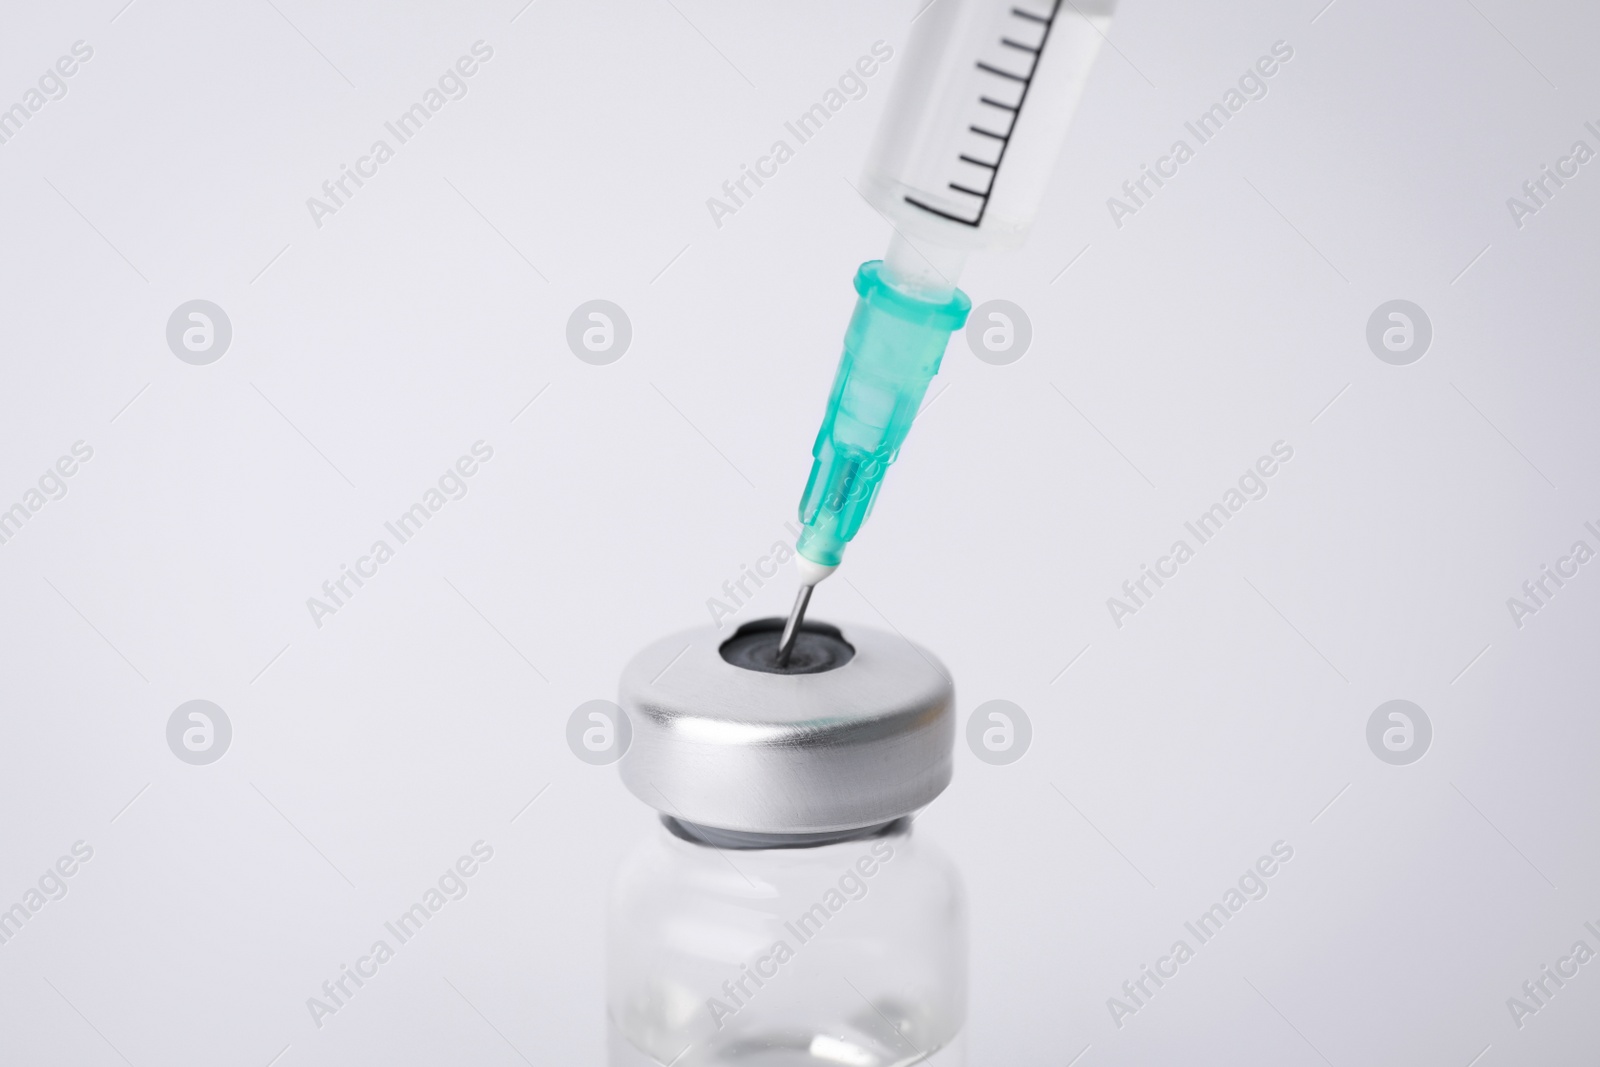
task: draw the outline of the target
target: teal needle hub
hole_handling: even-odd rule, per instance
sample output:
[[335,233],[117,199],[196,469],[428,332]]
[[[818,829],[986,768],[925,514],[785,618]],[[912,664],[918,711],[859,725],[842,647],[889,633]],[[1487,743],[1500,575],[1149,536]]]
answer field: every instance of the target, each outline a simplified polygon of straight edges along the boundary
[[846,544],[854,538],[871,510],[887,468],[895,461],[928,387],[939,368],[950,334],[964,325],[972,303],[959,289],[942,302],[925,300],[894,287],[883,277],[881,260],[862,263],[853,281],[859,298],[846,333],[844,347],[823,421],[813,448],[814,461],[798,512],[804,528],[797,541],[797,551],[810,562],[830,568],[839,564]]

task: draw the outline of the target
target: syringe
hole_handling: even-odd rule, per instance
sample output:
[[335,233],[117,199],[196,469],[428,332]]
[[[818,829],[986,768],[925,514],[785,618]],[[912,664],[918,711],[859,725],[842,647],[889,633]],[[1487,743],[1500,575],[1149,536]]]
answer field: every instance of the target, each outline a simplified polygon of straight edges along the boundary
[[796,544],[801,586],[780,641],[777,661],[786,667],[814,586],[833,572],[872,508],[885,471],[895,460],[953,331],[964,325],[971,304],[955,284],[968,252],[1020,245],[1034,216],[1115,6],[1115,0],[931,0],[915,21],[903,66],[879,126],[863,179],[863,193],[896,231],[884,260],[864,263],[854,278],[858,300],[813,454],[814,461],[798,512],[804,528]]

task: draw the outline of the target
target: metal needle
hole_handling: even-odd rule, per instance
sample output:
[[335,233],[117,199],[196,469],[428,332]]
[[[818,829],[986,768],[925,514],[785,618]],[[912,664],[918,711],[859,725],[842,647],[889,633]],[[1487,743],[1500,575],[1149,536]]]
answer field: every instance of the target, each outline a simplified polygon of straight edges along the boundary
[[787,668],[814,586],[804,583],[800,588],[783,631],[777,655],[777,665],[782,668]]

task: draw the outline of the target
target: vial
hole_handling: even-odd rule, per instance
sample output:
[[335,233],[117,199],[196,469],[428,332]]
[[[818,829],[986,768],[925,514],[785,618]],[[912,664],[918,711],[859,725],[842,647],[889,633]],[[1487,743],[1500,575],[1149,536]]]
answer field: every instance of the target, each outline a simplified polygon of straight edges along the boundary
[[632,743],[618,766],[627,789],[660,814],[652,833],[624,860],[613,881],[608,908],[607,971],[609,1057],[612,1067],[748,1065],[859,1067],[962,1064],[967,974],[966,906],[958,872],[936,847],[914,832],[913,819],[950,781],[954,732],[953,686],[935,656],[892,633],[806,621],[786,669],[776,665],[781,618],[747,623],[730,637],[709,626],[662,639],[638,654],[622,672],[619,700],[632,725]]

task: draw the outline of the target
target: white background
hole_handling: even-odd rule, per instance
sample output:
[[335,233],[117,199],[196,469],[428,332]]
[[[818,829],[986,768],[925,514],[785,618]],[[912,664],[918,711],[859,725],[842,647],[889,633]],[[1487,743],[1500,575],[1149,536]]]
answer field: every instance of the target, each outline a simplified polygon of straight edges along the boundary
[[[10,106],[78,39],[94,56],[0,151],[0,506],[10,506],[80,438],[95,455],[0,551],[0,907],[12,904],[80,838],[95,855],[0,953],[0,1062],[90,1064],[599,1063],[603,1056],[604,886],[617,859],[651,824],[609,769],[580,764],[563,741],[568,713],[613,689],[626,658],[659,635],[707,621],[705,600],[786,534],[850,309],[853,268],[886,248],[889,227],[853,190],[895,62],[720,229],[704,204],[880,38],[899,48],[916,4],[737,5],[706,0],[419,4],[112,0],[8,7],[0,18],[0,105]],[[973,259],[963,289],[1026,308],[1035,340],[1020,363],[981,364],[959,334],[873,518],[813,607],[819,617],[897,629],[940,653],[956,678],[962,721],[982,700],[1013,699],[1033,718],[1033,749],[1016,765],[991,768],[960,748],[955,782],[918,825],[960,862],[972,898],[971,1061],[1109,1064],[1591,1064],[1600,1036],[1600,962],[1518,1030],[1504,1002],[1600,921],[1595,697],[1600,564],[1591,563],[1519,630],[1505,602],[1600,520],[1593,350],[1600,163],[1591,163],[1519,231],[1505,202],[1600,120],[1595,11],[1574,1],[1125,0],[1027,247]],[[496,850],[471,887],[319,1030],[304,1004],[477,839]],[[1296,852],[1256,902],[1120,1030],[1105,1003],[1280,838]],[[1295,457],[1138,615],[1116,628],[1104,604],[1279,439]],[[495,458],[335,616],[314,626],[306,602],[479,439]],[[306,202],[480,38],[495,54],[428,126],[319,229]],[[1280,39],[1295,57],[1148,205],[1117,228],[1105,204]],[[1397,696],[1426,709],[1435,740],[1420,763],[1389,767],[1366,747],[1367,716]],[[1390,367],[1366,347],[1367,316],[1394,297],[1422,305],[1436,336],[1420,363]],[[565,346],[566,317],[597,296],[625,308],[635,337],[617,364],[586,366]],[[167,749],[167,717],[194,697],[218,702],[235,729],[223,760],[194,768]],[[221,361],[191,367],[166,347],[167,316],[194,297],[225,308],[235,337]],[[738,617],[781,613],[794,593],[788,570]]]

